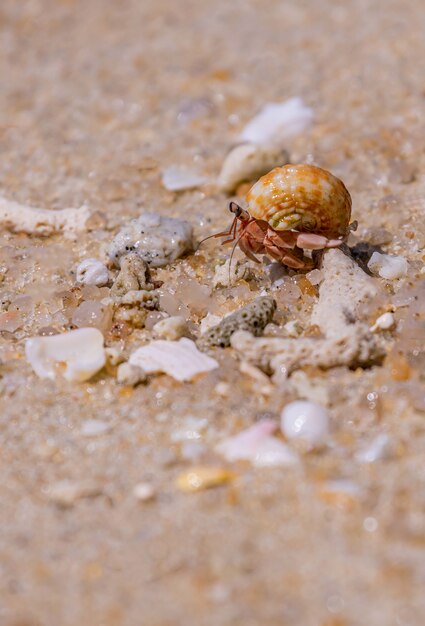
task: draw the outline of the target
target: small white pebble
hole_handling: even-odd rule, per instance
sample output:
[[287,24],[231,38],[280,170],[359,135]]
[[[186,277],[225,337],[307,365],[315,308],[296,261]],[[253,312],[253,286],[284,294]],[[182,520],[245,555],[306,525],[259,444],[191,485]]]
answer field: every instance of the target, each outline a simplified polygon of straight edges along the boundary
[[76,278],[77,282],[88,285],[105,286],[109,280],[109,273],[107,267],[100,261],[94,258],[88,258],[79,263],[76,272]]
[[91,497],[99,495],[101,491],[100,487],[94,483],[84,482],[75,482],[68,480],[64,480],[53,484],[46,489],[46,494],[50,501],[63,507],[70,507],[74,505],[77,500],[86,497]]
[[323,280],[324,279],[324,275],[322,271],[318,269],[314,269],[308,273],[307,272],[306,277],[312,285],[316,285],[320,284]]
[[391,312],[387,312],[378,317],[374,324],[371,328],[372,332],[375,332],[381,330],[388,330],[394,327],[395,323],[395,319],[393,314]]
[[89,437],[96,436],[104,433],[111,429],[110,425],[106,422],[99,420],[90,419],[83,422],[80,432],[81,435]]
[[408,270],[408,264],[405,258],[401,256],[384,254],[378,252],[374,252],[371,257],[367,265],[370,270],[374,273],[376,273],[383,278],[390,280],[398,279],[406,275]]
[[285,324],[284,328],[289,336],[294,338],[298,337],[301,333],[303,329],[302,325],[296,320],[291,320]]
[[124,362],[119,365],[117,369],[117,383],[130,386],[135,386],[140,383],[146,381],[146,372],[140,367],[133,365],[128,362]]
[[154,488],[152,484],[146,482],[142,482],[135,485],[133,489],[133,494],[136,499],[141,502],[146,502],[151,500],[155,498],[156,493]]
[[186,320],[180,316],[172,316],[158,321],[153,327],[153,334],[156,338],[170,340],[177,340],[179,339],[188,333],[188,328]]
[[309,401],[299,400],[287,404],[282,411],[281,416],[281,428],[284,435],[289,439],[300,439],[304,440],[312,446],[316,446],[324,443],[329,435],[329,415],[327,410],[320,405]]

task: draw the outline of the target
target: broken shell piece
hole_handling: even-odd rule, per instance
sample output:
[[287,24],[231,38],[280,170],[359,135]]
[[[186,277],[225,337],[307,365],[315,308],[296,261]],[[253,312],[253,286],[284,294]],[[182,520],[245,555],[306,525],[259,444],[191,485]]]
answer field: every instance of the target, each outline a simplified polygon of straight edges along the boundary
[[111,425],[109,423],[96,419],[90,419],[83,422],[80,432],[80,434],[86,437],[94,437],[103,434],[107,432],[111,429]]
[[79,263],[76,272],[76,278],[77,282],[88,285],[105,286],[109,280],[109,273],[107,268],[100,260],[93,258],[88,258]]
[[408,263],[404,257],[395,255],[382,254],[378,252],[374,252],[371,257],[367,265],[370,270],[385,279],[392,280],[398,279],[406,275],[408,270]]
[[241,140],[244,141],[262,144],[267,143],[278,143],[284,140],[297,135],[309,128],[313,119],[313,113],[312,109],[306,106],[301,97],[293,97],[282,103],[272,103],[265,105],[262,109],[245,127],[240,136]]
[[138,218],[132,220],[119,231],[112,241],[109,247],[109,257],[114,264],[119,266],[121,258],[134,250],[150,267],[161,267],[172,262],[185,253],[193,250],[193,233],[192,226],[186,221],[162,216],[156,213],[145,213]]
[[220,173],[217,182],[220,189],[228,193],[232,193],[238,186],[241,182],[254,181],[275,167],[283,165],[289,162],[289,156],[286,150],[270,146],[259,145],[254,143],[245,143],[237,146],[230,151],[225,159]]
[[229,346],[231,337],[236,331],[243,330],[250,331],[253,335],[257,336],[261,335],[265,327],[272,319],[276,308],[276,301],[271,297],[266,296],[257,298],[251,303],[237,311],[225,317],[221,322],[204,333],[201,337],[198,343],[203,346],[210,347],[217,346],[223,348]]
[[97,496],[102,493],[101,488],[94,483],[88,482],[75,482],[68,480],[64,480],[53,484],[46,489],[46,492],[48,499],[56,504],[65,508],[73,506],[78,499]]
[[20,204],[0,197],[0,225],[8,229],[13,232],[20,232],[47,236],[57,232],[62,232],[66,235],[72,234],[76,231],[84,230],[91,213],[87,205],[80,208],[69,208],[58,210],[52,210],[37,208]]
[[262,420],[238,434],[223,441],[216,446],[216,451],[223,456],[226,460],[231,462],[241,460],[249,461],[254,465],[258,467],[292,465],[298,462],[298,456],[288,446],[271,435],[277,429],[277,424],[272,420]]
[[388,330],[394,327],[396,322],[394,316],[391,312],[387,312],[378,317],[375,323],[371,328],[371,331],[374,332],[381,330]]
[[104,340],[101,332],[95,328],[82,328],[57,335],[31,338],[26,341],[25,349],[26,357],[38,377],[54,379],[58,373],[62,373],[65,378],[72,382],[81,382],[89,379],[103,367],[106,359],[103,344]]
[[146,482],[142,482],[135,485],[133,489],[133,494],[136,499],[140,502],[145,502],[150,501],[154,499],[156,494],[154,486],[150,483]]
[[188,328],[186,320],[180,316],[172,316],[159,321],[154,325],[153,329],[153,333],[156,338],[162,338],[168,340],[177,340],[179,339],[188,333]]
[[188,381],[193,379],[196,375],[210,371],[218,367],[217,361],[200,352],[192,340],[186,338],[182,338],[178,341],[168,341],[158,340],[141,347],[131,354],[129,361],[130,364],[140,367],[148,374],[164,372],[179,381]]
[[162,182],[164,187],[169,191],[183,191],[187,189],[190,189],[201,186],[207,182],[206,178],[193,172],[175,166],[171,166],[163,170],[162,175]]
[[230,481],[235,476],[231,472],[224,468],[217,467],[199,466],[200,467],[195,467],[179,475],[176,481],[176,485],[180,491],[191,493],[222,485]]
[[292,402],[286,405],[282,411],[281,416],[281,428],[284,435],[289,439],[299,439],[303,440],[311,446],[315,447],[324,443],[329,435],[329,415],[326,409],[316,403],[303,400]]

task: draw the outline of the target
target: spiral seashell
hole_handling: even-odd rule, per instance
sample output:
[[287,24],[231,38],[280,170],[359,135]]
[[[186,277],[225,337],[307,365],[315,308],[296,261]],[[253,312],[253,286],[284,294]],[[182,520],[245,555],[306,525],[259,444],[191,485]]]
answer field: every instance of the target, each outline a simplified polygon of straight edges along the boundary
[[295,230],[302,232],[312,232],[334,238],[344,237],[348,234],[351,212],[351,196],[342,181],[334,176],[330,172],[312,165],[301,164],[297,165],[287,165],[275,168],[258,180],[249,191],[247,197],[249,213],[253,218],[266,221],[276,231]]

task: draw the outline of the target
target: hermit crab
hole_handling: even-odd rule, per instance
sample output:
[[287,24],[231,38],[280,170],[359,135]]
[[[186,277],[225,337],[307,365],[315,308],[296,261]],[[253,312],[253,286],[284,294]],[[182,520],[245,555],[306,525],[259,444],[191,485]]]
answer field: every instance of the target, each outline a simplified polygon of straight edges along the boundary
[[351,208],[351,197],[343,182],[324,169],[312,165],[298,164],[275,168],[258,180],[247,194],[248,210],[242,208],[234,202],[230,203],[229,209],[235,216],[228,231],[217,233],[212,237],[227,237],[223,244],[234,242],[251,259],[258,262],[256,255],[263,254],[291,268],[300,269],[309,269],[314,266],[314,261],[304,254],[304,250],[318,250],[340,246],[346,239],[350,231],[356,229],[357,223],[350,224]]

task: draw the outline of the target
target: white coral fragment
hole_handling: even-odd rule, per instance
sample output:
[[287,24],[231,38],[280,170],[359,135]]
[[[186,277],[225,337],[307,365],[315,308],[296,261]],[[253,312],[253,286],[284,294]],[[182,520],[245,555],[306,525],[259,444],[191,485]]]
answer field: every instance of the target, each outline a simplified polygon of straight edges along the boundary
[[407,274],[408,268],[408,262],[404,257],[395,255],[382,254],[378,252],[374,252],[371,257],[368,263],[368,267],[372,272],[377,274],[384,279],[393,280],[401,278]]
[[87,221],[91,212],[87,206],[83,206],[79,208],[67,208],[59,210],[49,210],[23,205],[0,196],[0,225],[13,232],[20,232],[45,236],[60,232],[67,234],[71,234],[85,229]]
[[104,339],[102,333],[97,328],[82,328],[57,335],[42,337],[34,337],[27,340],[25,347],[26,358],[37,375],[41,378],[54,379],[58,374],[62,374],[69,382],[81,382],[89,379],[103,367],[106,359],[104,345]]
[[313,120],[313,110],[305,104],[301,97],[293,97],[282,103],[272,103],[265,105],[262,109],[245,127],[239,137],[243,141],[261,144],[271,143],[276,144],[299,134],[309,128]]
[[250,361],[268,373],[274,373],[276,379],[284,378],[292,372],[306,365],[310,365],[326,369],[343,365],[351,367],[371,364],[383,355],[383,349],[377,337],[371,331],[368,325],[358,319],[358,306],[377,292],[373,282],[353,260],[338,249],[329,249],[324,255],[322,270],[324,277],[319,290],[319,298],[313,309],[310,323],[319,327],[325,338],[301,337],[296,339],[288,338],[256,338],[246,331],[238,331],[231,336],[231,344],[239,353],[242,359]]
[[158,340],[141,347],[131,354],[129,361],[130,364],[141,368],[148,374],[164,372],[179,381],[189,381],[199,374],[210,371],[218,367],[217,361],[200,352],[192,340],[186,338],[182,338],[178,341],[168,341]]
[[206,178],[193,172],[175,166],[171,166],[163,170],[162,175],[162,183],[165,188],[170,191],[181,191],[201,186],[207,182]]

